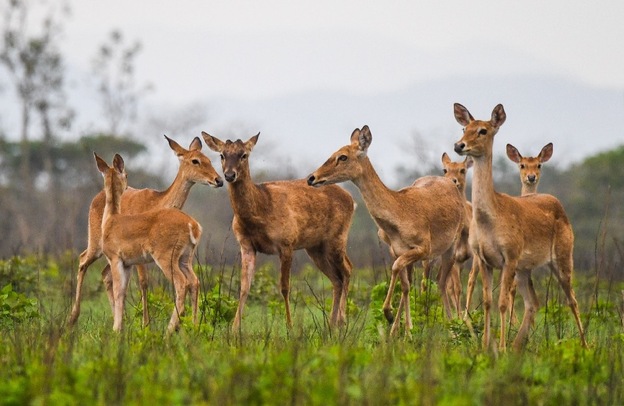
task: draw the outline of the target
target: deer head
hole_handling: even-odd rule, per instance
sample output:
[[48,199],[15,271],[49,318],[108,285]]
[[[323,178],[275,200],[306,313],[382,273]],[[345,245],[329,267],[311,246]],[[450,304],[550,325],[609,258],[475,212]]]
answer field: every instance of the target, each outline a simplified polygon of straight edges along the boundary
[[492,112],[490,121],[475,120],[468,110],[462,104],[454,103],[454,112],[456,120],[464,127],[464,133],[462,138],[454,146],[455,153],[465,156],[480,157],[486,155],[491,156],[491,152],[494,138],[500,127],[506,121],[506,114],[502,104],[498,104]]
[[548,161],[552,157],[553,151],[553,144],[551,143],[544,146],[537,157],[523,157],[519,152],[516,147],[508,143],[506,147],[506,152],[509,159],[517,164],[520,170],[520,176],[523,186],[530,187],[535,186],[539,183],[541,172],[542,164]]
[[248,158],[258,140],[260,133],[252,137],[245,142],[239,139],[235,141],[228,140],[224,142],[215,137],[205,132],[201,132],[206,143],[211,150],[220,153],[220,155],[224,176],[227,182],[231,183],[235,182],[242,176],[249,177],[249,165]]

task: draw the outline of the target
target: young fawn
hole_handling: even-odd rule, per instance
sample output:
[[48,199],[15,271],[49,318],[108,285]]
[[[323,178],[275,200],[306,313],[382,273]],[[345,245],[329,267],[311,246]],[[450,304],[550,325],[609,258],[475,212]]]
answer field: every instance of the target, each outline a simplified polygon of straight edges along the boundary
[[197,316],[199,281],[192,268],[193,256],[202,232],[201,226],[190,216],[175,208],[156,209],[132,215],[121,213],[122,195],[127,187],[127,178],[124,161],[120,155],[116,154],[111,168],[104,160],[94,153],[97,166],[104,178],[105,204],[102,223],[102,249],[110,265],[114,298],[114,319],[113,330],[121,331],[126,292],[132,266],[154,262],[174,285],[176,299],[174,309],[168,327],[168,333],[178,328],[183,310],[187,289],[191,294],[193,321],[197,324]]
[[[182,209],[193,185],[197,183],[204,184],[217,188],[223,186],[223,181],[214,168],[209,158],[201,152],[202,146],[201,140],[196,136],[190,144],[189,149],[185,149],[172,139],[165,137],[170,147],[179,160],[178,172],[172,184],[165,191],[158,191],[151,189],[136,189],[129,187],[121,198],[121,211],[126,214],[134,214],[153,209],[170,207]],[[83,282],[87,271],[90,265],[102,256],[102,221],[105,203],[105,195],[103,190],[93,198],[89,210],[88,233],[88,246],[80,255],[75,297],[69,321],[69,325],[74,325],[79,317]],[[148,325],[149,317],[147,302],[147,268],[142,265],[136,265],[141,292],[143,309],[143,324]],[[112,279],[109,265],[105,265],[102,276],[112,311],[114,312],[114,300],[112,288]]]

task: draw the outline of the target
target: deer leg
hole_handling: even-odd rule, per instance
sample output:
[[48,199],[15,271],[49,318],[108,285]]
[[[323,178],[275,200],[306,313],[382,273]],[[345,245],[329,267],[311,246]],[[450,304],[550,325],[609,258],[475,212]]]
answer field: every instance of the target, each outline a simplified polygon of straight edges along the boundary
[[481,263],[477,256],[473,256],[473,260],[471,268],[468,279],[467,287],[466,306],[464,312],[464,319],[466,319],[470,310],[470,306],[474,289],[477,276],[480,272],[480,267]]
[[104,285],[107,297],[113,314],[115,311],[115,295],[113,289],[113,277],[110,264],[106,264],[101,273],[102,281]]
[[79,270],[78,270],[76,287],[75,298],[69,320],[68,321],[69,325],[72,326],[75,324],[80,314],[80,309],[82,288],[88,267],[94,262],[101,256],[101,252],[93,252],[88,248],[80,254]]
[[480,271],[482,282],[483,297],[484,319],[483,349],[487,350],[490,346],[491,332],[491,315],[492,293],[492,275],[493,271],[491,267],[482,263],[479,259],[479,264],[477,267]]
[[422,261],[423,267],[423,275],[421,281],[421,293],[425,293],[427,289],[427,285],[430,278],[431,269],[432,267],[433,261],[428,260],[424,260]]
[[114,258],[110,263],[111,274],[112,278],[112,285],[114,297],[114,309],[113,316],[114,314],[113,330],[117,332],[121,331],[122,326],[124,309],[126,292],[129,280],[130,268],[124,266],[122,261],[118,258]]
[[461,268],[457,262],[453,265],[449,277],[451,283],[447,282],[447,291],[451,299],[452,307],[456,314],[458,318],[461,317],[461,294],[462,288],[460,276]]
[[146,327],[149,323],[148,297],[147,294],[148,282],[148,278],[147,267],[144,265],[136,265],[137,272],[141,294],[142,301],[143,319],[143,327]]
[[500,329],[500,335],[499,348],[504,352],[506,349],[506,330],[507,326],[506,321],[507,312],[509,307],[509,300],[511,288],[516,272],[517,264],[517,260],[509,260],[504,263],[501,275],[501,279],[499,299]]
[[451,272],[454,265],[454,250],[455,249],[451,248],[442,255],[441,260],[440,269],[438,277],[438,285],[445,310],[447,318],[452,318],[451,308],[447,291],[448,281],[448,277]]
[[286,317],[286,324],[288,328],[292,328],[292,322],[289,301],[290,277],[291,268],[292,262],[292,250],[285,250],[280,253],[280,289],[284,300]]
[[536,312],[537,312],[539,305],[535,291],[532,283],[530,270],[521,270],[517,271],[515,280],[524,302],[524,313],[521,325],[513,345],[514,350],[518,351],[523,348],[527,340],[530,329],[534,322]]
[[198,308],[199,286],[200,285],[199,280],[193,269],[192,263],[195,251],[195,247],[190,248],[180,259],[179,264],[180,268],[183,273],[186,280],[188,290],[191,296],[191,305],[194,325],[198,325]]
[[[517,315],[516,317],[514,306],[517,286],[517,282],[516,278],[514,278],[509,294],[509,300],[510,304],[509,309],[510,327],[512,325],[516,325],[518,322]],[[530,275],[529,278],[530,280]]]
[[572,312],[580,335],[581,343],[584,348],[588,347],[580,317],[580,314],[577,301],[575,297],[575,293],[571,285],[572,271],[572,261],[570,256],[570,260],[563,260],[558,263],[556,268],[551,265],[551,270],[557,278],[567,298],[568,304]]
[[241,283],[238,308],[232,326],[232,331],[236,333],[240,328],[244,306],[249,293],[251,284],[255,270],[256,251],[252,248],[241,245],[241,257],[242,261],[241,274]]

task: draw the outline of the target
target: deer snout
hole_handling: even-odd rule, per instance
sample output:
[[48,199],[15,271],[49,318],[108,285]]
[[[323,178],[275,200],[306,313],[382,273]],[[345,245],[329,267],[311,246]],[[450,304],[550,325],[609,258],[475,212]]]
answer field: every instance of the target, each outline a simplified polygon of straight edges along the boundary
[[536,175],[534,174],[529,174],[531,175],[527,175],[527,181],[530,183],[535,183],[536,181]]
[[222,187],[224,184],[223,180],[219,176],[215,178],[215,187]]
[[234,171],[228,171],[223,173],[226,181],[230,183],[234,182],[236,179],[236,172]]
[[310,175],[307,180],[308,185],[310,186],[314,186],[315,178],[315,176],[314,175]]
[[460,141],[454,144],[454,151],[459,154],[462,154],[464,151],[466,145],[465,143]]

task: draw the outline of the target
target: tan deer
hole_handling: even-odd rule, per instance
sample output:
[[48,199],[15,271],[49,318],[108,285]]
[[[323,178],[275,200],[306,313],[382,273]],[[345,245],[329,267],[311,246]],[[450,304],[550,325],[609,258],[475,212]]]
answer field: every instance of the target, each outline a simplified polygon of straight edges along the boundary
[[489,121],[475,120],[465,107],[457,103],[453,106],[455,118],[464,128],[463,137],[453,147],[459,155],[472,156],[474,163],[472,190],[473,219],[470,229],[470,242],[473,253],[481,269],[483,288],[485,323],[483,342],[485,349],[490,346],[490,335],[493,267],[502,269],[501,285],[498,303],[501,329],[499,347],[504,351],[506,347],[505,325],[509,302],[509,293],[515,276],[525,309],[523,320],[513,344],[514,349],[521,349],[525,344],[539,304],[536,293],[530,279],[531,271],[539,266],[548,265],[564,291],[578,328],[582,345],[587,346],[580,318],[578,306],[572,286],[574,233],[561,202],[553,196],[545,194],[534,194],[518,197],[495,192],[492,171],[492,152],[494,137],[507,117],[503,107],[500,103],[494,109]]
[[[165,136],[171,148],[180,161],[178,172],[172,184],[164,191],[158,191],[151,189],[137,189],[129,188],[121,197],[121,211],[126,214],[136,214],[152,209],[170,207],[182,209],[192,187],[196,183],[206,184],[215,187],[223,187],[223,181],[214,168],[209,158],[201,152],[202,146],[201,140],[197,137],[193,139],[188,150],[182,147],[175,141]],[[102,190],[92,200],[89,211],[88,232],[88,246],[80,255],[75,297],[69,321],[69,325],[74,325],[79,317],[83,282],[88,268],[91,264],[102,256],[102,221],[105,203],[105,194]],[[143,324],[147,325],[149,321],[147,301],[147,275],[146,268],[142,265],[136,265],[141,289],[143,310]],[[114,300],[110,268],[107,264],[102,273],[103,280],[112,310],[114,311]]]
[[[358,187],[371,216],[389,243],[392,255],[396,258],[393,264],[390,284],[384,304],[384,314],[388,321],[393,323],[390,334],[395,334],[398,330],[402,311],[405,311],[405,327],[408,332],[412,327],[409,302],[410,285],[406,268],[418,261],[441,257],[440,282],[439,286],[447,315],[450,317],[450,307],[446,291],[446,280],[454,262],[454,245],[463,227],[464,219],[464,209],[462,197],[453,182],[446,178],[429,176],[418,179],[413,185],[396,191],[387,188],[376,173],[367,155],[367,151],[372,141],[372,135],[367,125],[360,129],[354,129],[350,139],[351,143],[339,149],[320,167],[308,177],[308,184],[312,186],[329,185],[350,180]],[[393,314],[391,301],[396,281],[400,275],[402,294],[396,318]]]
[[232,327],[233,331],[239,331],[245,305],[255,270],[256,252],[280,256],[280,286],[285,305],[287,326],[292,326],[289,302],[291,264],[295,250],[304,249],[317,266],[330,280],[333,286],[333,300],[330,321],[331,326],[344,324],[346,320],[346,305],[352,265],[346,253],[347,239],[354,208],[354,202],[349,193],[337,186],[320,190],[309,188],[304,180],[275,181],[256,184],[252,181],[249,166],[249,157],[259,138],[259,133],[245,142],[240,140],[224,142],[202,131],[206,144],[214,151],[220,153],[224,176],[229,185],[228,190],[234,215],[232,229],[240,245],[242,262],[239,304]]
[[553,151],[553,143],[549,143],[543,147],[537,157],[523,157],[513,145],[507,143],[506,152],[509,159],[517,164],[520,172],[520,178],[522,187],[521,191],[521,195],[524,195],[532,193],[537,193],[537,188],[540,180],[542,164],[546,162],[552,157]]
[[199,281],[192,268],[193,257],[203,229],[193,218],[176,208],[164,208],[151,210],[136,214],[121,214],[122,201],[121,197],[127,186],[127,176],[122,156],[115,154],[112,168],[100,157],[94,154],[98,168],[104,178],[105,204],[102,223],[102,250],[110,264],[114,298],[114,331],[121,331],[126,291],[132,266],[155,262],[167,279],[172,281],[176,293],[175,305],[168,327],[168,332],[173,332],[178,328],[184,309],[184,304],[187,291],[191,294],[193,321],[197,324]]
[[[523,157],[513,145],[507,143],[506,152],[509,159],[517,164],[519,169],[521,184],[521,196],[533,193],[537,193],[537,189],[541,176],[541,172],[542,164],[546,162],[552,157],[554,144],[550,143],[544,146],[537,157]],[[476,280],[477,274],[477,267],[473,267],[468,280],[466,306],[464,317],[467,317]],[[509,309],[510,315],[510,319],[513,324],[517,323],[514,313],[514,302],[517,285],[514,280],[510,293],[510,305]]]

